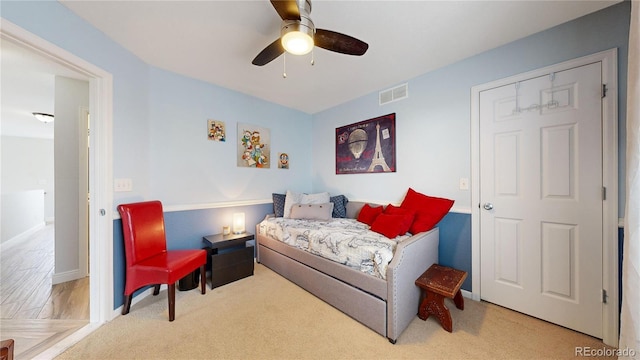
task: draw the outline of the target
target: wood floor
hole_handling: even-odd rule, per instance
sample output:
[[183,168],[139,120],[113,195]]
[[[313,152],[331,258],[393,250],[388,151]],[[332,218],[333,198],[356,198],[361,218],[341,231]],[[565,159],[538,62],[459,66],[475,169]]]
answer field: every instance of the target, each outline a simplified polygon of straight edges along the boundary
[[89,277],[52,286],[52,277],[54,269],[54,227],[51,223],[22,241],[3,247],[0,256],[0,338],[5,339],[11,338],[15,340],[14,359],[29,359],[89,323]]

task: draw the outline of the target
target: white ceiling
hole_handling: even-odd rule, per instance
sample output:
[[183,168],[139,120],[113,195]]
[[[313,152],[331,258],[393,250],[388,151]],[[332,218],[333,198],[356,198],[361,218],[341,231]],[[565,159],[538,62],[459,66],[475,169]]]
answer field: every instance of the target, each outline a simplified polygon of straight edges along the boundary
[[268,0],[236,1],[74,1],[61,0],[63,4],[149,64],[187,76],[205,81],[312,114],[372,92],[382,90],[421,74],[609,6],[615,1],[331,1],[313,0],[311,16],[316,27],[336,31],[361,39],[369,44],[369,51],[362,57],[343,55],[316,48],[314,66],[310,66],[310,56],[287,56],[287,79],[282,78],[283,62],[281,57],[262,67],[252,65],[251,61],[262,49],[279,37],[281,20]]
[[[344,55],[317,48],[314,52],[315,66],[310,65],[310,56],[286,56],[287,78],[283,78],[283,56],[262,67],[252,65],[251,60],[265,47],[279,37],[280,19],[268,0],[234,1],[136,1],[60,0],[64,5],[150,65],[214,84],[312,114],[364,95],[388,88],[435,69],[612,5],[621,0],[541,1],[368,1],[363,0],[337,1],[314,0],[311,16],[316,27],[341,32],[369,43],[369,51],[361,57]],[[40,85],[13,85],[26,71],[16,67],[20,65],[30,66],[31,62],[23,59],[9,65],[12,58],[5,53],[6,41],[2,42],[2,90],[15,86],[29,89],[7,99],[6,90],[2,95],[2,133],[5,134],[5,105],[23,113],[54,111],[51,98],[35,103],[40,90],[53,81],[41,70],[35,71],[31,80]]]
[[53,138],[53,123],[43,124],[32,115],[33,112],[38,112],[54,114],[54,90],[55,84],[54,80],[56,75],[69,77],[82,80],[89,80],[79,74],[34,52],[5,39],[0,39],[0,86],[1,90],[0,134],[6,136],[15,136],[39,138]]

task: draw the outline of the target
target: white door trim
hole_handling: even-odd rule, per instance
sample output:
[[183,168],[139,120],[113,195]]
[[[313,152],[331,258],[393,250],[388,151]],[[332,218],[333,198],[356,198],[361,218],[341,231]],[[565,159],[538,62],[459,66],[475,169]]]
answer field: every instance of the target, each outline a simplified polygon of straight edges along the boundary
[[608,296],[608,301],[603,307],[603,340],[606,345],[617,346],[619,317],[618,300],[618,182],[618,117],[617,48],[575,59],[488,83],[475,86],[471,88],[471,186],[472,246],[472,298],[480,301],[480,226],[479,221],[480,207],[480,137],[479,125],[480,113],[480,92],[512,83],[596,62],[602,62],[603,84],[607,84],[607,93],[602,103],[603,129],[603,185],[606,189],[606,199],[603,204],[603,287]]
[[[112,106],[113,80],[111,74],[38,36],[0,17],[0,37],[20,45],[88,77],[90,93],[90,107],[92,115],[92,127],[90,138],[93,150],[90,156],[90,189],[92,201],[89,216],[90,230],[89,234],[90,252],[90,322],[100,324],[112,319],[113,299],[113,229],[112,208],[113,204],[112,181]],[[105,209],[102,216],[100,209]]]
[[79,273],[84,277],[89,276],[89,267],[88,255],[89,245],[88,240],[84,235],[88,234],[89,227],[88,212],[87,206],[88,202],[88,187],[81,184],[86,184],[89,177],[88,160],[88,152],[89,142],[87,137],[88,129],[89,108],[82,105],[79,109],[79,119],[81,124],[78,128],[79,145],[78,152],[80,160],[79,182],[80,186],[79,202],[78,206],[79,210],[80,220],[78,223],[79,229],[78,228],[79,240],[78,245],[79,263]]

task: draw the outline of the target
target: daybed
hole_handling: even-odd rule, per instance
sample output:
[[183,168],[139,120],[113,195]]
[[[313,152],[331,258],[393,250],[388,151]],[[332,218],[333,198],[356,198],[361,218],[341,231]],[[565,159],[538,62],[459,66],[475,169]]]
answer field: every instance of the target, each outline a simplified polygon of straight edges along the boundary
[[[437,228],[411,236],[397,244],[393,257],[386,270],[386,280],[365,273],[351,268],[334,261],[323,258],[261,234],[259,223],[256,227],[257,261],[273,270],[328,303],[395,343],[403,331],[417,315],[420,298],[420,291],[414,281],[431,265],[438,262],[438,251],[439,233]],[[358,213],[365,203],[361,202],[347,202],[346,207],[348,218],[357,218]]]

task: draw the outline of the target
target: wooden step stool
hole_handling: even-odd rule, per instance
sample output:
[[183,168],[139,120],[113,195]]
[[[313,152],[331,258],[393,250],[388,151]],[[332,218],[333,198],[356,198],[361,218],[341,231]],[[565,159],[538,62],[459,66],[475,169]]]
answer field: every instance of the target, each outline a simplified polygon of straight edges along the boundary
[[14,356],[14,340],[12,339],[8,339],[6,340],[2,340],[0,344],[0,360],[13,360]]
[[452,333],[452,321],[449,309],[444,305],[444,298],[452,298],[457,308],[463,311],[464,307],[464,301],[461,293],[460,288],[467,276],[465,271],[455,269],[443,266],[434,263],[430,268],[423,273],[415,282],[417,286],[424,290],[424,297],[419,307],[418,314],[419,318],[426,321],[429,315],[435,315],[445,330]]

